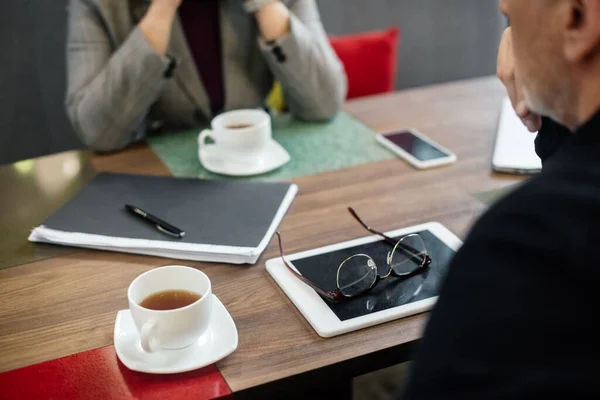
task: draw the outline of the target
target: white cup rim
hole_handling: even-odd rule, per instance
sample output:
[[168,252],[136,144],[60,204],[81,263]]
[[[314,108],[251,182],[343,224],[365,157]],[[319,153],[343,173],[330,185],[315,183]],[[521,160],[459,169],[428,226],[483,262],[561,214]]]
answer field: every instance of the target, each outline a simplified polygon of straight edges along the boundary
[[[130,307],[132,306],[139,309],[155,313],[164,314],[174,313],[189,309],[194,306],[203,301],[207,298],[209,294],[212,294],[212,283],[209,277],[203,272],[197,269],[185,266],[172,265],[170,266],[164,266],[152,269],[141,274],[134,279],[131,283],[128,288],[127,294]],[[135,284],[145,276],[150,274],[157,270],[162,269],[166,269],[171,268],[181,269],[192,270],[199,273],[206,278],[208,285],[208,290],[199,299],[192,303],[186,306],[174,309],[168,310],[156,310],[150,309],[143,307],[136,302],[132,300],[132,296],[131,291]]]
[[[212,120],[211,127],[213,131],[224,131],[240,133],[246,133],[250,131],[254,131],[258,128],[261,128],[265,125],[269,123],[270,119],[270,115],[266,111],[259,109],[242,109],[238,110],[234,110],[225,112],[217,116]],[[239,129],[231,129],[227,128],[223,122],[228,118],[235,114],[239,114],[241,113],[248,113],[259,114],[264,118],[261,122],[254,124],[250,127]]]

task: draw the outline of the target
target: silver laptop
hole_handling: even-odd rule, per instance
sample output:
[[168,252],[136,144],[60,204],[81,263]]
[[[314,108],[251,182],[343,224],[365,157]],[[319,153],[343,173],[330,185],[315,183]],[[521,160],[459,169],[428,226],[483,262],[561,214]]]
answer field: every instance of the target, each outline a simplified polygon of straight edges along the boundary
[[493,170],[497,172],[517,174],[532,174],[540,172],[542,168],[541,159],[536,155],[534,142],[536,134],[528,131],[516,114],[508,97],[503,100],[492,163]]

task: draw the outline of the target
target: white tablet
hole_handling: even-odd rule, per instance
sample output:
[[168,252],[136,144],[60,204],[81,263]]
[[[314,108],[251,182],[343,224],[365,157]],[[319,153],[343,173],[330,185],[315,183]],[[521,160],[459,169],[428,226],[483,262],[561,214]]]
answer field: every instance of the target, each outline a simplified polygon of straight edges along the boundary
[[[399,238],[408,234],[417,233],[422,237],[432,260],[431,264],[424,272],[406,279],[391,276],[377,284],[371,291],[360,297],[336,303],[324,299],[290,272],[283,263],[280,257],[267,261],[266,266],[269,273],[319,335],[328,338],[430,310],[434,305],[451,259],[462,244],[461,240],[441,224],[434,222],[388,232],[388,236]],[[389,245],[378,236],[374,235],[299,253],[286,255],[287,259],[297,271],[326,290],[335,291],[337,268],[344,259],[355,254],[367,254],[375,260],[380,273],[387,268],[386,259]]]
[[530,174],[539,173],[543,167],[540,159],[535,150],[535,142],[536,134],[529,132],[517,115],[513,108],[509,98],[503,99],[492,163],[493,170],[497,172],[517,174]]

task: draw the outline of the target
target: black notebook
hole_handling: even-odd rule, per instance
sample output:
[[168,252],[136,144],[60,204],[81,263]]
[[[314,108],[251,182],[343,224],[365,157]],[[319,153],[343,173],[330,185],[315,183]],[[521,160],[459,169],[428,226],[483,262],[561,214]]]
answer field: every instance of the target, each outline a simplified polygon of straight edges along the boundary
[[[289,183],[270,183],[239,181],[221,181],[100,173],[70,201],[31,233],[29,241],[151,255],[188,260],[237,263],[255,263],[267,245],[297,193],[297,186]],[[125,210],[125,204],[131,204],[183,230],[186,234],[180,239],[168,236],[143,220],[132,215]]]

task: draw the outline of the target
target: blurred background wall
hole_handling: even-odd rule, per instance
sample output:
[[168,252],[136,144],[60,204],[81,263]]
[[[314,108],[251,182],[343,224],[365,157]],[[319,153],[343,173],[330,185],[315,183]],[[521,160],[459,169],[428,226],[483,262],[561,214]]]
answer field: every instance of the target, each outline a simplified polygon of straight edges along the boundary
[[[0,47],[2,54],[0,65],[0,164],[81,147],[66,117],[63,105],[65,82],[64,40],[66,33],[66,0],[0,0]],[[467,0],[320,0],[319,4],[326,29],[329,33],[337,35],[384,29],[396,24],[402,31],[399,56],[398,89],[485,75],[494,74],[497,48],[504,23],[495,1]]]

